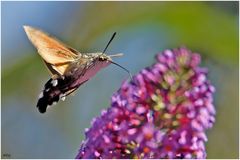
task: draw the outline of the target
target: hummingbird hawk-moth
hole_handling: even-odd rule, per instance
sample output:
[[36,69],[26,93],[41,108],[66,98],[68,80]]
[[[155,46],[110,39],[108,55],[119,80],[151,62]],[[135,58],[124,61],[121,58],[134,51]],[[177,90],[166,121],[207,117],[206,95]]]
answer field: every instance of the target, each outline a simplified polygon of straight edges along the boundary
[[124,55],[122,54],[106,55],[105,52],[108,46],[111,42],[116,34],[115,32],[108,43],[103,52],[93,53],[81,53],[74,49],[66,45],[55,38],[51,37],[46,33],[38,29],[28,26],[24,26],[24,29],[29,39],[37,49],[38,52],[46,65],[52,76],[46,83],[42,92],[40,93],[39,98],[37,103],[37,107],[40,113],[46,112],[47,107],[57,103],[60,99],[64,101],[67,95],[72,93],[81,85],[87,81],[97,73],[98,71],[112,63],[120,67],[129,73],[130,77],[132,76],[129,71],[112,60],[111,57],[116,57]]

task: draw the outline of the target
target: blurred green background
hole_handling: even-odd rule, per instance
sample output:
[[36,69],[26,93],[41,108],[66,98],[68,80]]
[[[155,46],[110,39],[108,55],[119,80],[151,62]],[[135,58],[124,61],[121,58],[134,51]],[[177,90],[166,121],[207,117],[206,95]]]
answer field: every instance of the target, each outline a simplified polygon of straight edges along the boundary
[[217,112],[215,126],[207,132],[209,141],[206,143],[208,158],[237,158],[239,154],[238,141],[239,130],[238,85],[239,61],[238,52],[238,2],[1,2],[1,47],[1,69],[2,73],[1,94],[1,146],[2,154],[10,154],[10,158],[74,158],[84,137],[84,129],[90,126],[92,118],[100,115],[101,110],[110,104],[110,96],[118,89],[120,85],[128,76],[125,72],[113,65],[101,71],[87,83],[80,87],[75,96],[70,96],[64,101],[49,109],[46,114],[40,114],[36,107],[37,98],[45,83],[49,78],[49,74],[32,44],[27,38],[22,26],[27,25],[37,27],[53,35],[81,52],[91,52],[102,51],[113,32],[117,31],[117,35],[107,51],[108,54],[121,52],[125,54],[123,57],[115,59],[116,62],[126,67],[134,74],[153,63],[155,54],[165,49],[178,47],[183,45],[195,52],[200,53],[203,59],[202,65],[209,68],[209,78],[216,87],[215,104]]

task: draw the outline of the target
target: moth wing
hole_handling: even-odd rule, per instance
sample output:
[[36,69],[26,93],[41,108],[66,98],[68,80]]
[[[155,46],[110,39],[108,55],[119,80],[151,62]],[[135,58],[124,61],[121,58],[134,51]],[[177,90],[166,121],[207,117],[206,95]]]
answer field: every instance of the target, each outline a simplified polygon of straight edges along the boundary
[[44,60],[43,61],[48,69],[52,76],[58,75],[59,76],[63,75],[64,74],[60,71],[53,68],[53,65],[49,63]]
[[46,66],[52,75],[57,75],[61,77],[61,76],[65,74],[65,72],[70,65],[70,63],[58,64],[53,65],[43,60]]
[[40,55],[47,64],[46,64],[48,68],[51,72],[55,72],[52,70],[56,70],[59,74],[63,75],[69,63],[73,62],[77,57],[79,53],[79,52],[72,48],[68,47],[58,40],[50,36],[42,31],[29,26],[24,26],[25,31],[29,39],[37,49]]

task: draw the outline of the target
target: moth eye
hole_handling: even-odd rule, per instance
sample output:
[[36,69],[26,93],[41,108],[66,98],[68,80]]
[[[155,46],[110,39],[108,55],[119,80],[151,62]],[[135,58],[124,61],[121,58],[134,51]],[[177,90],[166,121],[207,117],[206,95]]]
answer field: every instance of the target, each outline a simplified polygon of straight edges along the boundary
[[108,59],[105,57],[99,57],[100,62],[101,61],[104,61]]

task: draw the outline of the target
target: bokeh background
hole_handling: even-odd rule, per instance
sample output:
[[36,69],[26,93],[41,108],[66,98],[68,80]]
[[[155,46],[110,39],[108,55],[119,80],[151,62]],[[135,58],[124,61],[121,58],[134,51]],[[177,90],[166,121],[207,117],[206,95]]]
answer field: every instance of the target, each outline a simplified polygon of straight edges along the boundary
[[208,67],[210,72],[209,78],[216,87],[215,102],[217,113],[215,126],[207,132],[209,141],[206,143],[208,158],[237,158],[239,154],[238,141],[239,130],[238,85],[239,61],[238,48],[238,2],[1,2],[1,92],[1,147],[2,159],[4,154],[9,154],[11,158],[75,158],[81,142],[84,138],[84,129],[89,127],[93,117],[100,115],[101,110],[108,107],[110,103],[110,97],[119,87],[123,80],[127,79],[128,75],[122,70],[113,65],[101,71],[87,83],[80,87],[75,96],[69,96],[67,100],[49,109],[46,114],[40,114],[35,106],[42,87],[49,78],[49,74],[36,50],[27,38],[22,26],[29,25],[39,28],[57,37],[65,43],[82,52],[89,52],[102,51],[114,31],[118,33],[107,52],[108,54],[121,52],[125,54],[123,57],[115,59],[116,62],[126,67],[134,74],[141,69],[154,63],[154,55],[164,49],[178,47],[183,45],[195,52],[200,53],[203,59],[202,66]]

